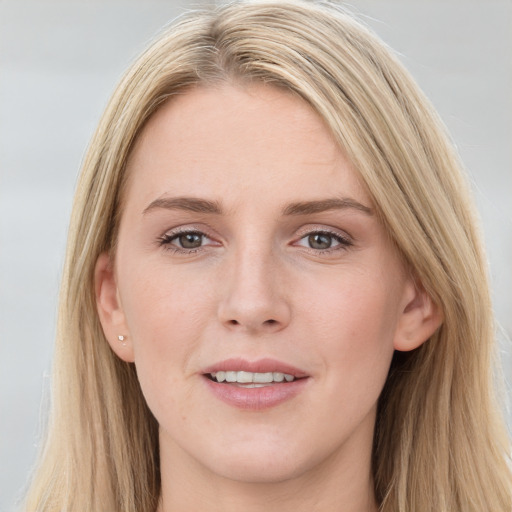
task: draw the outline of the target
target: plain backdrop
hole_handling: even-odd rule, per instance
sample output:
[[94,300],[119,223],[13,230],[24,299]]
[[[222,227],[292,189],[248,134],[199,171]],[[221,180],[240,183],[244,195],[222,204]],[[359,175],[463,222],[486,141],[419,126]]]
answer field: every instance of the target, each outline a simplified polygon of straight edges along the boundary
[[[124,69],[162,26],[192,4],[185,1],[88,1],[0,0],[0,511],[14,510],[14,502],[22,491],[36,453],[48,389],[59,282],[63,260],[67,226],[77,175],[86,146],[109,96]],[[468,169],[483,224],[488,250],[496,313],[501,326],[500,349],[509,391],[512,378],[511,338],[512,324],[512,1],[442,0],[352,1],[347,5],[394,49],[433,102],[448,127]]]

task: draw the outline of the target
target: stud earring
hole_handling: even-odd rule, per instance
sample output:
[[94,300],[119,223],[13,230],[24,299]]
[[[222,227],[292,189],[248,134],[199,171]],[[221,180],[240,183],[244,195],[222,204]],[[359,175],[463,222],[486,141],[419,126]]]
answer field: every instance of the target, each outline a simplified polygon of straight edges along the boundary
[[125,344],[125,340],[126,337],[123,335],[118,335],[118,340],[122,342],[124,342],[123,344]]

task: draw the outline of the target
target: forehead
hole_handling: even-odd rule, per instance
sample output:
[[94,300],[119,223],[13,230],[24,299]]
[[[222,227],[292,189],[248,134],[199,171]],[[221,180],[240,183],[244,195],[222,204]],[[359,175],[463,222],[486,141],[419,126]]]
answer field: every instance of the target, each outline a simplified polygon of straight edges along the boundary
[[323,120],[305,101],[286,91],[261,84],[242,88],[230,85],[215,87],[198,87],[173,97],[148,122],[137,141],[128,163],[128,197],[135,196],[147,201],[164,194],[180,195],[219,196],[226,201],[236,203],[238,193],[244,201],[248,196],[283,199],[288,194],[293,200],[323,198],[327,193],[357,196],[359,200],[370,202],[357,174],[343,154]]

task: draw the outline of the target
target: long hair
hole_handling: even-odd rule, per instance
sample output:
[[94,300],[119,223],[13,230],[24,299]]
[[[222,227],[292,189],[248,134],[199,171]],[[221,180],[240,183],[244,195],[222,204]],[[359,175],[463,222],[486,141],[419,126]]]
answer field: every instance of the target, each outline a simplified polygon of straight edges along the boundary
[[158,426],[141,393],[134,366],[115,357],[103,334],[96,310],[94,283],[95,262],[102,251],[114,253],[126,179],[126,163],[137,137],[149,118],[164,102],[198,84],[263,82],[296,94],[311,105],[322,118],[368,189],[381,221],[406,264],[444,315],[443,326],[414,352],[396,353],[378,407],[372,459],[375,493],[382,512],[482,512],[510,512],[512,504],[508,437],[494,396],[493,367],[494,330],[485,258],[470,195],[456,152],[434,110],[391,51],[367,29],[336,6],[299,0],[258,3],[241,2],[205,11],[192,12],[165,30],[125,75],[107,107],[85,157],[73,209],[61,296],[53,381],[52,404],[47,434],[26,504],[27,510],[47,511],[54,510],[155,512],[160,492]]

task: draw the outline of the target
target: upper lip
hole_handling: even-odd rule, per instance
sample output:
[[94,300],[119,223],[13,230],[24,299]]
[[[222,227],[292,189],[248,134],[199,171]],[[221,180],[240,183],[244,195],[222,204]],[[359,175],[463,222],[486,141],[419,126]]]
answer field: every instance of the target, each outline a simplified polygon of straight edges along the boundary
[[230,358],[213,364],[203,369],[201,373],[206,374],[215,373],[221,371],[241,371],[257,373],[261,373],[278,372],[291,375],[297,378],[307,377],[309,375],[302,370],[289,364],[270,358],[264,358],[253,361],[249,361],[242,358]]

